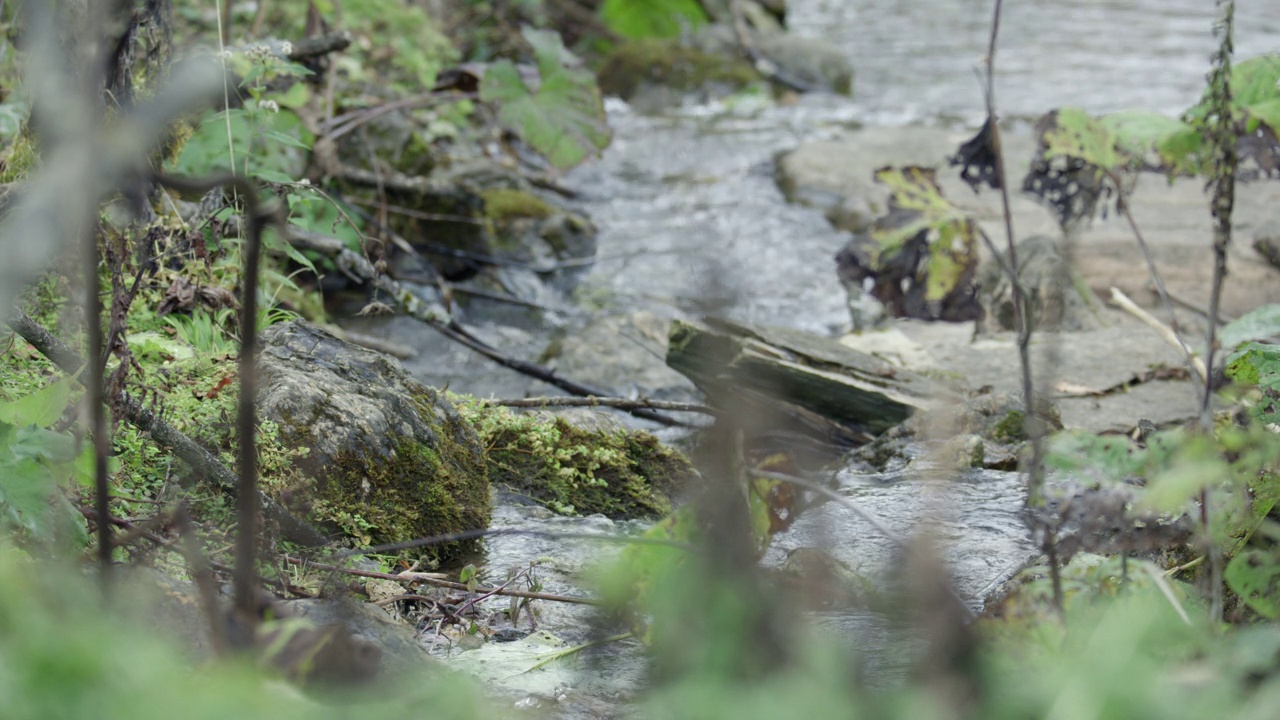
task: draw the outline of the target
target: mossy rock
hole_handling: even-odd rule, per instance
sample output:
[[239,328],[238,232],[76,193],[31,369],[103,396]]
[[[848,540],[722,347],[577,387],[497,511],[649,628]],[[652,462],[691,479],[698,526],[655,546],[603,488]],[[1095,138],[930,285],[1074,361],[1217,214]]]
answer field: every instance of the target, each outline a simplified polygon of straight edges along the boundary
[[624,43],[608,56],[598,73],[598,82],[603,93],[631,100],[646,86],[660,86],[681,92],[689,92],[718,85],[732,91],[744,88],[758,81],[760,77],[745,60],[708,53],[673,40],[645,39]]
[[[287,445],[307,448],[307,455],[298,462],[308,481],[299,485],[275,489],[282,501],[314,523],[341,532],[358,545],[381,544],[484,528],[490,523],[489,488],[481,445],[473,429],[439,393],[415,381],[392,357],[346,343],[304,320],[269,327],[263,334],[260,401],[262,415],[278,424],[281,440]],[[427,547],[414,553],[430,560],[444,560],[474,549],[472,542]]]
[[495,486],[533,499],[560,513],[586,515],[601,513],[613,519],[662,517],[672,511],[672,498],[695,474],[687,457],[663,445],[648,432],[580,427],[550,413],[517,414],[506,408],[485,406],[471,398],[457,405],[462,415],[473,424],[484,445],[490,482]]

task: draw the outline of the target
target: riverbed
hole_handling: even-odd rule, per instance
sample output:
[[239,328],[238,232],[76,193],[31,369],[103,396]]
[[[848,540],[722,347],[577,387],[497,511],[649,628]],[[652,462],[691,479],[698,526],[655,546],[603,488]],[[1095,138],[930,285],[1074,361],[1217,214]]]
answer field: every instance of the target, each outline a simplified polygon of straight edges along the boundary
[[[577,207],[599,227],[598,259],[575,296],[563,298],[558,312],[515,312],[476,300],[464,309],[464,320],[482,337],[517,357],[537,358],[553,331],[577,328],[587,315],[648,313],[661,319],[722,315],[748,322],[789,326],[824,335],[838,335],[850,326],[845,294],[836,278],[833,257],[848,239],[817,210],[787,203],[775,181],[775,159],[803,143],[845,137],[863,127],[928,126],[962,136],[982,123],[983,102],[975,71],[987,47],[991,2],[970,0],[889,3],[866,0],[790,0],[790,31],[838,46],[851,60],[857,73],[853,98],[813,95],[778,102],[761,96],[687,105],[656,116],[641,114],[617,99],[607,103],[615,140],[600,159],[570,172],[563,182],[578,193]],[[1011,133],[1029,134],[1029,121],[1053,107],[1070,103],[1098,113],[1136,107],[1175,115],[1198,99],[1214,46],[1212,3],[1201,0],[1064,1],[1049,3],[1008,3],[997,61],[996,99]],[[944,484],[906,474],[864,476],[847,467],[838,475],[842,493],[855,498],[904,536],[928,521],[938,530],[962,596],[977,610],[987,590],[1007,578],[1036,554],[1020,518],[1021,484],[1013,474],[982,472]],[[489,363],[406,319],[382,320],[376,330],[417,351],[405,364],[424,382],[462,392],[510,397],[555,392],[547,386]],[[827,504],[778,539],[766,562],[778,563],[789,549],[821,543],[854,568],[876,578],[894,562],[892,545],[835,505]],[[542,572],[549,587],[570,592],[576,572],[599,550],[588,541],[561,544],[505,539],[491,543],[489,559],[496,568],[522,565],[555,555]],[[1242,2],[1237,10],[1238,58],[1280,49],[1280,14],[1267,2]],[[495,516],[510,525],[613,532],[608,520],[550,518],[537,509],[502,506]],[[877,653],[876,637],[886,637],[881,618],[862,612],[822,618],[824,623],[857,640],[864,653]],[[591,627],[571,612],[559,629],[571,640],[583,640]],[[612,672],[620,692],[637,686],[636,667],[619,660],[627,669]],[[626,338],[659,358],[665,351],[657,338]],[[594,675],[583,683],[595,689],[603,682]],[[524,690],[546,695],[536,683]]]

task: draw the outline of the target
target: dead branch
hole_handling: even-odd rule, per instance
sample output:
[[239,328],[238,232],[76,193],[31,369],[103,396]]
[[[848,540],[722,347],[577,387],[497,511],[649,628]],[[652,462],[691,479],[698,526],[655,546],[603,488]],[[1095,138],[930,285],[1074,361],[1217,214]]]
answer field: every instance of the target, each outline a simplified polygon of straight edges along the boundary
[[484,405],[523,408],[568,407],[603,407],[626,410],[639,409],[647,409],[698,413],[715,416],[723,415],[720,410],[703,404],[655,400],[644,398],[633,400],[619,398],[588,396],[586,397],[538,397],[518,399],[490,399],[481,401]]
[[411,573],[409,577],[393,574],[361,570],[322,563],[318,563],[285,555],[283,559],[287,564],[310,567],[333,572],[338,572],[355,576],[403,582],[421,582],[434,586],[457,590],[468,591],[490,595],[500,595],[532,599],[591,605],[602,604],[599,600],[546,593],[487,587],[470,587],[466,584],[435,578],[422,573]]
[[[449,316],[448,311],[437,303],[428,304],[396,280],[379,271],[364,257],[350,250],[341,240],[287,224],[283,233],[287,241],[296,247],[309,249],[329,255],[344,273],[370,284],[395,300],[404,313],[422,322],[445,336],[506,367],[580,396],[611,397],[606,391],[559,376],[553,369],[534,363],[513,358],[476,337]],[[688,424],[648,409],[636,408],[625,410],[637,417],[670,426],[687,426]]]

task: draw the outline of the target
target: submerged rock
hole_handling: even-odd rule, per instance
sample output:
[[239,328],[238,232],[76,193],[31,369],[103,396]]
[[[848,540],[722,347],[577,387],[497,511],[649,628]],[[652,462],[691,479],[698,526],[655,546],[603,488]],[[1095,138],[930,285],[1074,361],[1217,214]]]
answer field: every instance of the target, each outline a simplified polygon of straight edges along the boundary
[[[482,448],[472,428],[440,393],[417,382],[391,357],[347,343],[302,320],[272,326],[262,333],[259,400],[262,417],[277,422],[282,443],[309,451],[298,463],[306,479],[298,486],[267,488],[293,509],[318,524],[337,530],[359,545],[387,543],[487,527],[490,516],[489,493]],[[426,548],[420,553],[431,560],[449,557],[471,548],[472,542]]]

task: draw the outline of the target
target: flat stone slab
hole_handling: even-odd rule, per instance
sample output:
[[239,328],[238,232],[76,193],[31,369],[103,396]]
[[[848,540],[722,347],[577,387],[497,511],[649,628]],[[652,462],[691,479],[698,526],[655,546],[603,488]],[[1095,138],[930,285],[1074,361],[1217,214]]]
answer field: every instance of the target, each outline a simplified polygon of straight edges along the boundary
[[[1033,376],[1038,385],[1060,388],[1066,385],[1100,391],[1105,395],[1079,397],[1056,391],[1051,393],[1068,428],[1079,428],[1094,432],[1125,432],[1142,419],[1149,419],[1160,427],[1195,417],[1197,410],[1195,391],[1189,381],[1154,380],[1123,387],[1144,377],[1152,368],[1182,368],[1182,356],[1145,326],[1113,313],[1108,319],[1115,324],[1102,329],[1069,333],[1039,333],[1032,338]],[[840,342],[968,391],[989,387],[996,392],[1021,392],[1022,384],[1015,334],[1001,333],[974,339],[972,324],[934,323],[915,320],[899,320],[887,331],[844,336]]]
[[[784,193],[795,201],[822,209],[837,224],[884,213],[889,190],[872,182],[872,172],[883,165],[919,165],[939,167],[938,178],[946,198],[971,215],[997,247],[1006,247],[1000,193],[987,189],[977,195],[958,177],[958,168],[947,167],[947,159],[972,133],[925,127],[862,128],[833,138],[805,143],[777,158],[777,180]],[[1171,293],[1206,307],[1212,274],[1212,222],[1202,180],[1187,177],[1170,184],[1161,175],[1142,173],[1129,205]],[[1280,272],[1268,265],[1249,243],[1253,236],[1279,231],[1280,181],[1260,181],[1238,185],[1233,216],[1236,237],[1229,254],[1230,279],[1224,289],[1222,309],[1225,314],[1239,315],[1263,303],[1280,302]],[[1126,221],[1113,213],[1083,229],[1074,245],[1073,267],[1100,297],[1107,298],[1115,285],[1142,306],[1155,308],[1156,299],[1142,254]],[[1011,209],[1015,236],[1060,235],[1058,226],[1044,206],[1017,191],[1035,149],[1035,141],[1027,128],[1003,134],[1008,172],[1011,177]]]

